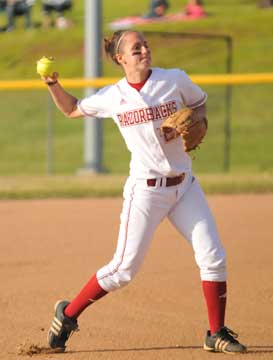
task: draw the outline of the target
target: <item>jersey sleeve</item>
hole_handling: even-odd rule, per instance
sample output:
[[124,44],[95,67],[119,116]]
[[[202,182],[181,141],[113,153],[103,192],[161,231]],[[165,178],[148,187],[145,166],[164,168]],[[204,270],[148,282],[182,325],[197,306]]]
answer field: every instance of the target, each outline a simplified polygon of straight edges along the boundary
[[206,102],[207,98],[207,95],[198,85],[194,84],[187,74],[183,71],[179,71],[179,75],[177,78],[179,90],[184,104],[186,106],[194,109],[202,105]]
[[85,116],[104,118],[112,117],[111,116],[111,86],[100,89],[97,93],[82,99],[78,101],[77,106],[80,112]]

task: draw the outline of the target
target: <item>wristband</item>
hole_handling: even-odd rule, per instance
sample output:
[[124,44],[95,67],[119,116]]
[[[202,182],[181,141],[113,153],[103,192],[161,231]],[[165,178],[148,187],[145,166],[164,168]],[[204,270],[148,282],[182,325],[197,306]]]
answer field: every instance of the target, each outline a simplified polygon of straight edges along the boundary
[[58,80],[54,80],[56,81],[50,82],[45,83],[49,86],[53,86],[53,85],[57,84]]

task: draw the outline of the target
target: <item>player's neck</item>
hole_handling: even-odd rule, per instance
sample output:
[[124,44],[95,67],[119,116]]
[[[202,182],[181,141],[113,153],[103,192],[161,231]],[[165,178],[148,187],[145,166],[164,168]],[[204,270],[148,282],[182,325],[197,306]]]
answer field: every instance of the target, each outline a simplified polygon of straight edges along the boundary
[[135,72],[129,73],[131,72],[126,73],[126,78],[129,83],[140,83],[144,81],[150,76],[151,72],[151,70],[149,69],[142,72]]

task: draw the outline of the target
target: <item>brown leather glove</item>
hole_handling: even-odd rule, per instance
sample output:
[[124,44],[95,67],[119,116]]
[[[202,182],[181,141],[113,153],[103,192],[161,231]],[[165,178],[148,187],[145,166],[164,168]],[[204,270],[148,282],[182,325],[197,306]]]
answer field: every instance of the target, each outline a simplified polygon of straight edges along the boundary
[[197,148],[201,143],[206,134],[208,126],[206,117],[199,119],[193,115],[194,111],[191,109],[186,107],[174,113],[164,120],[160,128],[162,134],[167,142],[179,136],[181,136],[183,140],[183,146],[185,151],[188,152]]

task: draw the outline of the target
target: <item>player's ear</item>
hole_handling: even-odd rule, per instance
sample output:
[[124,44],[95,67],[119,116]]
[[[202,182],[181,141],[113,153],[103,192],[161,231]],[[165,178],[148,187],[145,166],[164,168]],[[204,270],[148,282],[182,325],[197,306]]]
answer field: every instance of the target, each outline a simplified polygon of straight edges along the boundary
[[122,54],[116,54],[116,62],[120,65],[124,64],[125,62],[123,58]]
[[116,62],[120,65],[122,64],[123,57],[121,57],[123,56],[119,53],[115,55]]

